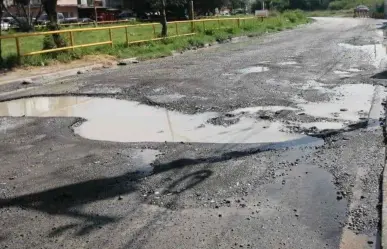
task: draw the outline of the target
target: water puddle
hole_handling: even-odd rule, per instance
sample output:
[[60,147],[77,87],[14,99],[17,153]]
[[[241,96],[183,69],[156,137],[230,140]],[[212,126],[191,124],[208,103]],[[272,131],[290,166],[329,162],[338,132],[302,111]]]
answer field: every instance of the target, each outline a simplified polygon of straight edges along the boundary
[[337,119],[338,120],[359,121],[359,119],[367,117],[368,111],[370,110],[372,103],[375,88],[373,85],[363,84],[351,84],[349,85],[343,85],[332,89],[333,96],[329,102],[309,102],[299,103],[298,107],[304,110],[305,113],[311,116],[317,117]]
[[242,69],[241,69],[237,72],[244,74],[255,73],[259,73],[269,71],[269,68],[268,67],[260,66],[253,66],[255,67],[250,67]]
[[308,129],[310,129],[314,127],[319,130],[335,130],[344,128],[344,123],[336,122],[313,122],[309,123],[306,123],[300,124],[300,127]]
[[350,68],[349,70],[348,68],[348,72],[360,72],[363,71],[357,68]]
[[250,107],[238,109],[231,112],[233,114],[247,113],[252,114],[257,112],[262,111],[276,112],[284,110],[297,111],[298,109],[292,107],[280,106],[257,106],[255,107]]
[[280,62],[276,64],[278,65],[296,65],[299,63],[295,61],[284,61],[286,62]]
[[[81,117],[87,120],[79,126],[74,128],[75,133],[88,139],[121,142],[186,142],[209,143],[250,143],[266,145],[278,143],[282,146],[290,146],[304,144],[322,144],[322,140],[304,135],[282,132],[283,124],[279,122],[272,122],[243,116],[238,117],[238,121],[227,125],[210,124],[209,120],[220,117],[217,113],[203,113],[195,115],[188,115],[158,107],[143,105],[137,102],[107,98],[97,98],[85,97],[65,96],[63,97],[45,97],[21,99],[0,103],[0,116],[23,116],[46,117]],[[240,113],[242,109],[235,112]]]

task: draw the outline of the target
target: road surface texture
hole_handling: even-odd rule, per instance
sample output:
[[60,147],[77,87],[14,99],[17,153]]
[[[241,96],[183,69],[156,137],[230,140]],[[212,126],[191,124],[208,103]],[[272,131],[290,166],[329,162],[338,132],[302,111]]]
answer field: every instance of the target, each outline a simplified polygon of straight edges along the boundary
[[138,249],[229,248],[337,249],[380,248],[380,184],[384,161],[383,111],[382,102],[385,96],[385,49],[382,45],[383,35],[378,26],[382,21],[367,19],[318,18],[314,23],[293,30],[189,52],[171,57],[117,68],[84,73],[59,81],[26,85],[1,85],[0,122],[0,248],[134,248]]

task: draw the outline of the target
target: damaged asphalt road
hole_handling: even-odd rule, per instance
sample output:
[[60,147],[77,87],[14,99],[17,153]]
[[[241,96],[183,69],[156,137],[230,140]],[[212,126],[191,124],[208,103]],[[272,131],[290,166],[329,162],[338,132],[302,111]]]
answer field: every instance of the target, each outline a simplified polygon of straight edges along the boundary
[[186,53],[176,56],[118,68],[83,74],[57,82],[27,86],[2,85],[0,100],[0,158],[2,162],[0,184],[0,248],[286,248],[380,248],[379,223],[381,173],[384,166],[383,106],[381,102],[385,97],[385,80],[386,51],[382,44],[383,36],[377,28],[378,20],[358,19],[320,18],[312,24],[296,29],[249,40]]

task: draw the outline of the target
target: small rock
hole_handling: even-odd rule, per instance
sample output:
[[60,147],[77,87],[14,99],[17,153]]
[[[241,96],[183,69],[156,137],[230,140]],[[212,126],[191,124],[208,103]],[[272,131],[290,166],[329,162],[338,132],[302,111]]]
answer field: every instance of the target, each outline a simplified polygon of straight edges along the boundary
[[128,65],[128,62],[124,61],[119,61],[117,64],[117,65],[122,66]]
[[299,214],[295,214],[295,217],[299,217]]
[[271,116],[267,114],[263,114],[259,116],[260,118],[264,120],[268,120],[272,119],[272,116]]
[[82,70],[81,70],[77,71],[77,73],[78,75],[83,74],[86,72]]
[[14,180],[16,178],[14,177],[9,177],[9,180]]
[[366,242],[371,245],[371,244],[375,243],[374,242],[370,240]]
[[245,208],[246,206],[246,204],[240,204],[240,207]]
[[282,185],[285,185],[286,181],[284,180],[282,180]]
[[337,195],[337,200],[340,200],[344,197],[340,195],[338,197]]
[[140,62],[137,60],[132,60],[133,65],[134,64],[138,64]]
[[118,200],[123,200],[122,196],[120,196],[119,195]]
[[340,110],[341,112],[345,112],[349,110],[346,108],[341,108]]
[[362,195],[360,198],[363,199],[365,199],[365,196]]
[[222,217],[222,214],[219,214],[218,217]]
[[33,84],[33,81],[30,79],[24,79],[21,83],[22,85],[26,85]]

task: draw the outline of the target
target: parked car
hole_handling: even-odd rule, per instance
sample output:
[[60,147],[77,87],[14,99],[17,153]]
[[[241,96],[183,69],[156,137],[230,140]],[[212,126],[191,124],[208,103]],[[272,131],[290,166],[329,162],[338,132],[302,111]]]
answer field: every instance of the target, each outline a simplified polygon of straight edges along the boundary
[[136,21],[136,18],[134,14],[129,12],[123,12],[118,15],[118,20],[123,21]]
[[74,17],[69,17],[71,18],[65,18],[63,22],[64,23],[78,23],[78,18]]
[[[45,25],[49,22],[47,14],[42,14],[39,18],[37,22],[40,25]],[[59,23],[63,23],[65,21],[65,17],[64,17],[63,13],[57,13],[58,24]]]
[[90,23],[94,22],[94,20],[90,18],[81,18],[80,17],[79,22],[86,23]]
[[7,22],[1,21],[1,25],[0,26],[2,31],[8,31],[9,30],[11,25],[9,24],[11,23]]

